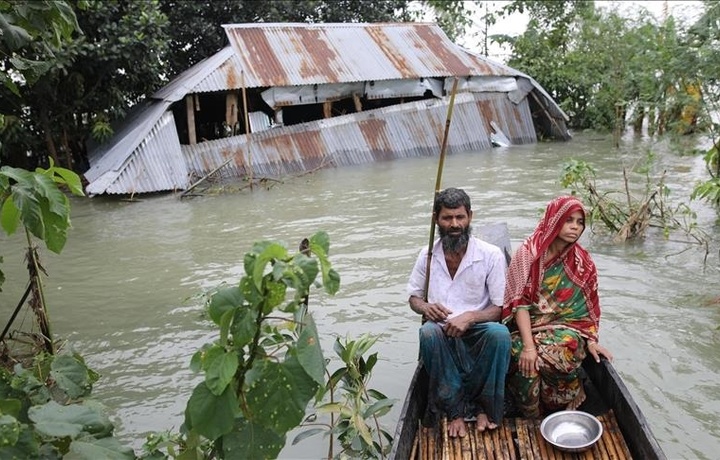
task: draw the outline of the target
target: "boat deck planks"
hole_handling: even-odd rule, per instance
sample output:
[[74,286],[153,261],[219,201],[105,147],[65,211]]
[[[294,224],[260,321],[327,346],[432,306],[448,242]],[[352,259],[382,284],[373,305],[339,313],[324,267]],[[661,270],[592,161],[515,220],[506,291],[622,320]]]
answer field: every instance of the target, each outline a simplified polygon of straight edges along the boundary
[[632,458],[616,420],[615,413],[611,410],[597,418],[603,423],[603,434],[599,441],[586,451],[574,453],[558,450],[543,439],[540,430],[541,420],[535,420],[519,418],[506,418],[504,422],[498,429],[480,433],[475,430],[475,422],[468,422],[468,435],[462,438],[448,438],[447,433],[447,423],[444,419],[439,430],[432,427],[420,427],[415,440],[410,460],[433,460],[437,459],[448,460],[628,460]]

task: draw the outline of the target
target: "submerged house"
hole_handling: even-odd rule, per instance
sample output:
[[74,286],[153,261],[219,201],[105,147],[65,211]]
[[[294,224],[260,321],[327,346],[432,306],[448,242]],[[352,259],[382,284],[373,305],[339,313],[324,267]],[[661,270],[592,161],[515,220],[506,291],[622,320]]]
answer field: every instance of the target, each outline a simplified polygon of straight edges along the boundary
[[145,193],[186,189],[210,174],[227,180],[266,177],[280,177],[326,167],[361,164],[374,161],[438,154],[453,86],[457,83],[447,153],[488,149],[495,143],[525,144],[537,142],[538,137],[569,140],[565,114],[532,77],[468,51],[451,42],[437,25],[428,23],[330,24],[253,23],[223,26],[230,45],[182,73],[132,111],[109,141],[89,151],[88,195]]

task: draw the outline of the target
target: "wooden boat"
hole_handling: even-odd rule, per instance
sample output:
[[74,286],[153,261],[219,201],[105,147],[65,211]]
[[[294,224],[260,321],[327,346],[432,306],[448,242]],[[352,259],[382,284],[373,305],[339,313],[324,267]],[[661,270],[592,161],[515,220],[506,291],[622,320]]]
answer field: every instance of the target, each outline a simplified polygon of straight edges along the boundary
[[[598,364],[590,357],[583,362],[584,382],[587,398],[579,409],[597,416],[603,424],[604,432],[600,440],[589,449],[578,453],[560,451],[544,440],[539,431],[541,420],[532,420],[513,416],[512,409],[506,411],[506,418],[498,429],[481,433],[476,431],[473,422],[468,422],[468,435],[463,438],[448,438],[445,426],[423,427],[421,421],[424,416],[427,403],[428,376],[420,362],[417,367],[410,384],[396,429],[390,459],[395,460],[470,459],[543,459],[622,459],[661,460],[666,459],[644,416],[611,363],[604,359]],[[481,237],[501,247],[509,260],[510,252],[510,243],[504,223],[481,229]]]

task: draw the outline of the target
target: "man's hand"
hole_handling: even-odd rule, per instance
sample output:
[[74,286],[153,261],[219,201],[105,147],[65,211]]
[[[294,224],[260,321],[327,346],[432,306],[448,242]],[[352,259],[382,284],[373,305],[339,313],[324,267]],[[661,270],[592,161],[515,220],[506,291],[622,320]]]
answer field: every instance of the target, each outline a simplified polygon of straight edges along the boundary
[[436,322],[440,322],[445,321],[452,311],[443,305],[439,303],[426,303],[423,309],[423,314],[426,319]]
[[471,312],[465,312],[453,318],[449,319],[443,327],[445,334],[450,337],[460,337],[467,331],[470,326],[474,324],[473,313]]

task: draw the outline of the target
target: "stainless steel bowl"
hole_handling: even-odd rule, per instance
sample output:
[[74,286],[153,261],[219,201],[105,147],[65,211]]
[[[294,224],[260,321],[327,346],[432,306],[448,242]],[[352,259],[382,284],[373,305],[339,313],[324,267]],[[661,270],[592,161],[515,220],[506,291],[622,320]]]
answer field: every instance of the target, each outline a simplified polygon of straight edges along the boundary
[[599,440],[603,432],[603,427],[601,422],[597,418],[590,414],[582,411],[560,411],[547,416],[542,422],[540,428],[542,436],[551,444],[562,450],[572,452],[579,452],[588,449]]

